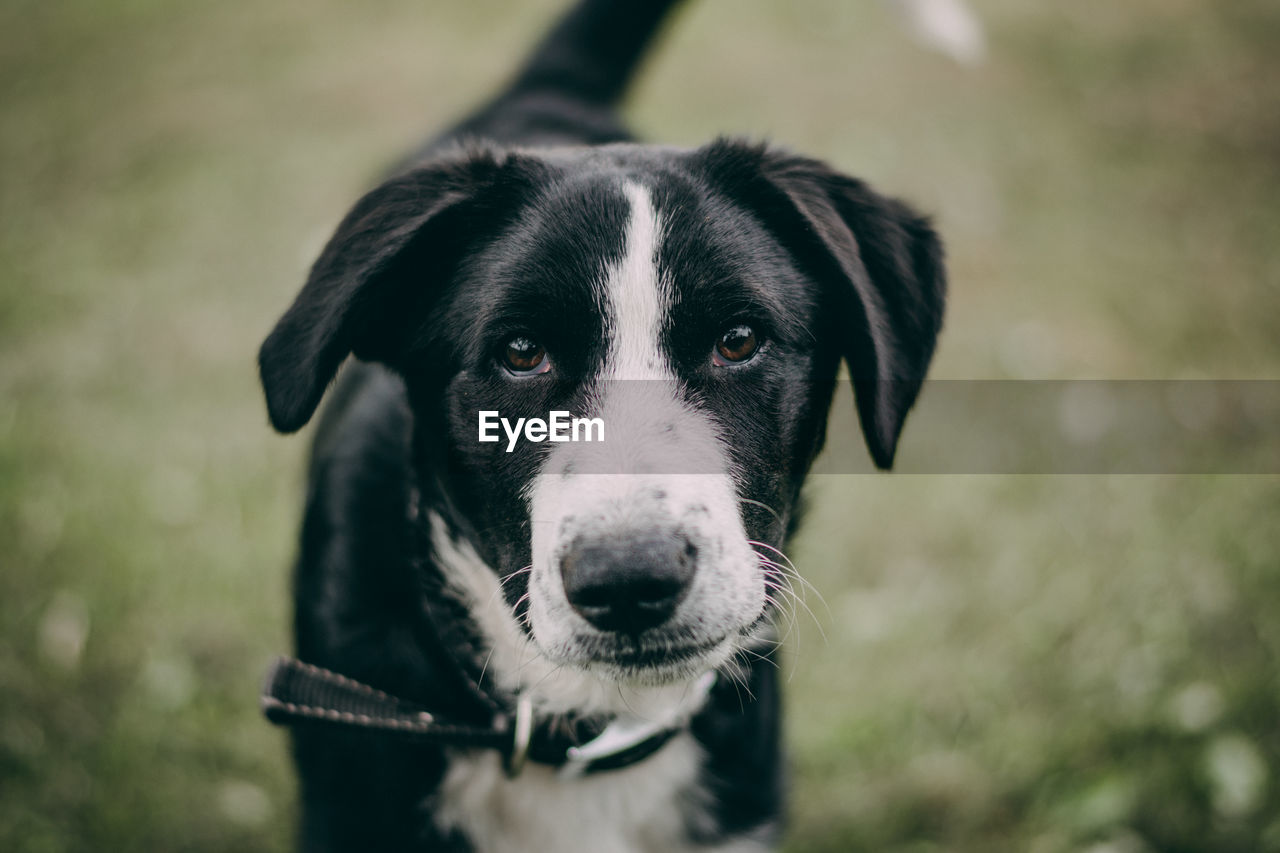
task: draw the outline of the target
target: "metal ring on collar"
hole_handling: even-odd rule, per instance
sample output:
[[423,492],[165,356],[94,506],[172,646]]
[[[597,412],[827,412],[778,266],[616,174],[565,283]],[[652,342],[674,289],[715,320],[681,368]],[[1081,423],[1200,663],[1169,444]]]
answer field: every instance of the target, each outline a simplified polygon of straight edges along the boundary
[[533,719],[532,702],[528,697],[522,696],[517,699],[513,731],[513,739],[511,749],[507,756],[505,767],[508,776],[513,778],[519,775],[525,764],[528,756],[533,727]]

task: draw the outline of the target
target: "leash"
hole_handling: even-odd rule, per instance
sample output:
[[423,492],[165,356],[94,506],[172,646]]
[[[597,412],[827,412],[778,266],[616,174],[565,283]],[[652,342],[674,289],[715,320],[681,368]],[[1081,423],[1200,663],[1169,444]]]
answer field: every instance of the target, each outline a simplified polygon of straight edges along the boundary
[[[518,776],[528,760],[559,767],[563,779],[625,767],[651,756],[688,725],[689,719],[649,720],[621,717],[608,722],[593,736],[580,744],[567,735],[534,725],[532,705],[528,697],[518,697],[513,712],[498,711],[488,727],[452,722],[420,705],[399,698],[335,672],[288,657],[280,657],[270,666],[261,697],[261,707],[267,719],[276,725],[321,724],[465,749],[495,749],[502,755],[508,775]],[[692,707],[700,708],[717,680],[714,672],[708,672],[693,685]]]

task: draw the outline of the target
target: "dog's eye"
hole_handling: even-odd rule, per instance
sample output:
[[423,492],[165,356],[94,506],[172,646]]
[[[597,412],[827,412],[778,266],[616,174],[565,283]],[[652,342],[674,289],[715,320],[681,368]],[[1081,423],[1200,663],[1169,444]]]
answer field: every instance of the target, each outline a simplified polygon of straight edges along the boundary
[[759,348],[759,340],[754,330],[750,326],[743,324],[737,324],[727,329],[718,339],[714,348],[712,356],[713,363],[719,366],[725,366],[746,361],[753,357]]
[[507,340],[503,356],[504,365],[511,373],[519,375],[535,375],[547,372],[550,368],[550,362],[544,347],[530,337],[519,335]]

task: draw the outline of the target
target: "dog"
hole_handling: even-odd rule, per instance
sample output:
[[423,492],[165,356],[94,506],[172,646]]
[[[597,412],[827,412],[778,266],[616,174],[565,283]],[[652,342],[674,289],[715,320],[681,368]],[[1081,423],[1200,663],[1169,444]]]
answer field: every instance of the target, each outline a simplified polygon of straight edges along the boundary
[[271,424],[285,434],[307,425],[345,361],[315,434],[295,582],[296,656],[273,669],[262,702],[270,718],[290,725],[301,798],[302,850],[650,851],[768,849],[778,842],[785,805],[773,615],[795,577],[782,552],[799,519],[801,484],[822,443],[840,364],[847,364],[864,437],[875,464],[887,469],[935,348],[946,294],[941,242],[924,216],[825,164],[769,145],[722,138],[694,150],[634,143],[615,112],[635,66],[676,1],[581,0],[550,30],[505,91],[420,151],[348,212],[261,349],[258,361]]

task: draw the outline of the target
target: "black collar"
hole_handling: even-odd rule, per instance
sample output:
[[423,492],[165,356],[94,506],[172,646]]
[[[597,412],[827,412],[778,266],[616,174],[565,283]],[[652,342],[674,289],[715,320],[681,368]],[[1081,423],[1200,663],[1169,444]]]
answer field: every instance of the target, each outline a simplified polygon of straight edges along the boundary
[[[561,768],[561,775],[572,776],[622,768],[648,758],[688,725],[688,718],[659,721],[645,721],[620,718],[604,723],[559,726],[535,725],[529,699],[519,699],[513,712],[497,712],[488,726],[461,723],[443,717],[416,703],[408,702],[324,668],[282,656],[270,667],[261,698],[261,707],[269,720],[277,725],[325,724],[465,749],[493,749],[500,752],[509,775],[517,775],[528,760]],[[696,683],[693,707],[699,707],[715,683],[715,673],[707,673]]]

